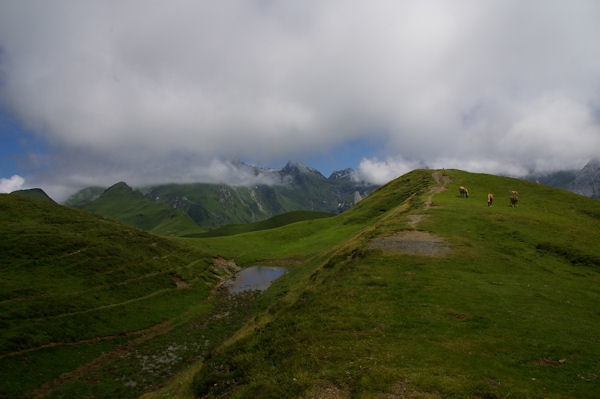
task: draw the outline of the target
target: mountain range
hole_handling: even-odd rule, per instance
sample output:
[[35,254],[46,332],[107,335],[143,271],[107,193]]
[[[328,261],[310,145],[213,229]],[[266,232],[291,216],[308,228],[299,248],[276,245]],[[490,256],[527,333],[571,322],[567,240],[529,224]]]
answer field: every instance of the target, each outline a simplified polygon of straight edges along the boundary
[[[214,229],[224,225],[257,222],[276,215],[292,211],[305,210],[324,212],[335,214],[350,208],[373,191],[378,186],[358,181],[354,169],[346,169],[333,172],[327,179],[317,170],[298,163],[289,162],[281,169],[264,168],[248,165],[238,161],[235,165],[239,171],[258,183],[250,186],[236,186],[208,183],[177,183],[148,186],[134,190],[125,183],[120,182],[108,188],[88,187],[76,193],[66,201],[66,205],[91,211],[146,230],[169,235],[191,234],[200,232],[190,222],[203,229]],[[167,229],[164,223],[165,217],[170,221]]]
[[[360,181],[352,168],[335,171],[327,178],[317,170],[299,163],[289,162],[282,168],[276,169],[253,166],[239,161],[232,161],[240,180],[255,184],[235,185],[207,183],[176,183],[152,185],[133,189],[124,182],[120,182],[108,188],[95,186],[84,188],[67,199],[65,205],[86,210],[159,235],[198,236],[204,234],[206,230],[213,230],[225,226],[262,222],[276,215],[300,210],[336,214],[348,209],[372,192],[377,186]],[[566,170],[545,174],[531,174],[523,179],[574,192],[592,198],[600,199],[600,160],[592,159],[580,170]],[[16,191],[16,194],[52,200],[38,189]],[[302,215],[308,219],[319,215],[307,213]],[[285,217],[281,220],[295,220],[295,217]],[[224,231],[238,231],[238,227]]]

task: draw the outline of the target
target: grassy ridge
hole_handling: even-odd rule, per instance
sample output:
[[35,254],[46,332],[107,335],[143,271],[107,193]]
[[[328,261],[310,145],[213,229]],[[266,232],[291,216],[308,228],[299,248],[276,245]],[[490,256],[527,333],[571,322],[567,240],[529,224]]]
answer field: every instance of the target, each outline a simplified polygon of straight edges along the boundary
[[10,195],[18,195],[36,199],[44,201],[53,202],[54,202],[42,189],[38,188],[32,188],[34,189],[29,189],[13,191]]
[[123,182],[114,185],[105,191],[96,199],[81,206],[81,208],[138,228],[157,234],[170,236],[200,233],[204,231],[184,212],[179,209],[174,209],[162,202],[155,202],[144,197],[141,192],[133,190]]
[[239,234],[244,233],[275,228],[302,221],[331,217],[335,215],[326,212],[306,211],[294,211],[278,215],[262,221],[248,224],[235,224],[223,226],[213,230],[204,233],[189,235],[186,236],[190,237],[215,237]]
[[[213,260],[202,252],[112,221],[95,216],[91,213],[21,196],[2,194],[0,198],[0,278],[0,362],[3,377],[0,386],[0,397],[15,397],[33,387],[95,357],[98,353],[117,344],[116,337],[131,332],[147,329],[164,322],[171,323],[196,304],[199,299],[207,297],[210,287],[204,281],[215,281],[214,274],[208,269]],[[23,380],[20,374],[22,360],[37,377],[22,383],[14,383]],[[72,345],[79,342],[82,355],[72,358]],[[54,364],[48,361],[47,352],[53,352]],[[22,350],[23,355],[14,355]]]
[[[335,394],[340,397],[375,397],[382,395],[413,397],[546,397],[554,398],[595,397],[600,389],[600,322],[596,308],[600,300],[598,260],[600,256],[600,203],[580,196],[518,180],[446,170],[453,180],[448,190],[433,196],[433,208],[422,209],[427,196],[421,189],[412,196],[402,195],[399,181],[377,191],[347,214],[327,221],[338,226],[350,221],[365,221],[363,227],[341,244],[317,254],[302,265],[296,281],[270,310],[257,318],[204,364],[194,381],[195,393],[212,397],[316,397]],[[423,215],[417,227],[443,237],[453,250],[443,258],[366,249],[370,238],[410,229],[408,215]],[[236,236],[227,238],[231,255],[239,244],[239,256],[247,258],[248,250]],[[399,180],[414,179],[427,186],[434,183],[424,172],[415,171]],[[520,191],[519,208],[508,207],[508,190]],[[244,236],[256,245],[268,232],[255,232]],[[469,199],[458,198],[458,186],[465,185],[472,191]],[[485,198],[490,191],[496,194],[496,204],[488,209]],[[267,254],[278,253],[267,239],[263,248]],[[382,200],[397,195],[401,203]],[[308,254],[310,250],[306,248],[294,252]]]

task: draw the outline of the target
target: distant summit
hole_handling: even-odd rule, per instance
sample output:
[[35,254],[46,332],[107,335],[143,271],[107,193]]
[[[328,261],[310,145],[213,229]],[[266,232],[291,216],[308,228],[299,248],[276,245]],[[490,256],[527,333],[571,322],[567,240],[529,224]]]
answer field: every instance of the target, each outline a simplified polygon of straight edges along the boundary
[[103,196],[117,195],[128,194],[134,191],[131,187],[124,182],[121,181],[111,186],[107,189],[106,189],[102,195]]
[[341,180],[353,180],[355,175],[356,175],[356,171],[354,169],[350,168],[345,168],[347,169],[332,172],[328,179],[328,180],[332,181]]
[[40,200],[54,203],[55,201],[45,193],[42,189],[38,188],[35,188],[31,189],[19,190],[9,193],[12,195],[16,195],[23,196]]

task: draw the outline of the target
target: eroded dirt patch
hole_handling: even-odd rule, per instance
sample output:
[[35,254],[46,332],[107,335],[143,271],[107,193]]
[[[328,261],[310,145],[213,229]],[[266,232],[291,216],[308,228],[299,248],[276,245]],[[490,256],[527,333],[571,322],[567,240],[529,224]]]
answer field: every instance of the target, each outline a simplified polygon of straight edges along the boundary
[[350,397],[350,394],[346,391],[340,389],[334,385],[330,383],[324,383],[314,386],[307,391],[303,397],[305,399],[346,399]]
[[422,231],[401,231],[389,236],[373,238],[368,244],[368,248],[373,249],[380,249],[385,251],[432,256],[442,256],[449,252],[450,248],[446,242],[441,238],[430,233]]
[[407,225],[408,225],[414,228],[420,222],[428,217],[429,217],[429,215],[417,214],[410,214],[412,215],[407,215],[407,220],[408,218]]

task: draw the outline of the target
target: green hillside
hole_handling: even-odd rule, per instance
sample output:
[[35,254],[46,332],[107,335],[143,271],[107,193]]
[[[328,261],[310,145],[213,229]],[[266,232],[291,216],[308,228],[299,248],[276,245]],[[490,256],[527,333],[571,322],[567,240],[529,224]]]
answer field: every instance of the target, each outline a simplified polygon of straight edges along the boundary
[[[595,398],[600,390],[600,283],[600,202],[582,196],[520,180],[451,170],[439,171],[416,170],[387,184],[346,212],[333,217],[302,221],[275,228],[220,237],[194,238],[159,238],[85,213],[67,214],[56,220],[41,212],[21,223],[17,217],[21,205],[0,207],[10,227],[6,232],[18,249],[7,253],[0,282],[12,292],[0,313],[6,341],[0,364],[4,382],[0,391],[7,397],[43,392],[48,397],[132,398],[146,391],[143,399],[208,397],[305,398],[529,398]],[[251,293],[233,296],[215,286],[237,269],[232,260],[243,266],[257,264],[284,265],[291,270],[261,295]],[[136,292],[145,286],[126,276],[121,280],[136,294],[122,293],[112,302],[96,302],[121,291],[115,280],[105,281],[102,289],[87,291],[75,271],[88,269],[88,263],[94,272],[85,274],[91,283],[117,273],[96,274],[107,264],[116,271],[149,277],[154,266],[171,277],[171,288],[164,292],[164,279],[151,284],[161,294]],[[54,252],[26,238],[47,230],[59,238]],[[91,244],[69,244],[89,235],[92,230],[107,253],[80,251]],[[128,250],[147,260],[148,271],[139,271],[135,262],[117,268],[118,259],[130,259]],[[56,340],[62,344],[20,353],[13,352],[44,343],[61,331],[73,332]],[[518,208],[509,207],[509,190],[519,191]],[[466,186],[472,195],[467,199],[458,197],[458,186]],[[496,195],[492,208],[486,205],[488,191]],[[58,299],[49,291],[58,286],[65,294]],[[118,334],[116,324],[124,331],[135,331],[138,335]],[[51,309],[72,306],[56,316]],[[54,242],[49,232],[38,240]],[[161,330],[162,320],[169,320],[167,331]],[[179,300],[165,299],[174,294],[182,295]],[[39,201],[20,199],[41,206]],[[150,308],[139,307],[152,300]],[[24,343],[20,336],[32,336]]]
[[32,188],[34,189],[29,189],[13,191],[10,195],[16,195],[23,196],[49,202],[54,202],[54,200],[45,193],[42,189],[38,188]]
[[188,237],[215,237],[239,234],[244,233],[275,228],[302,221],[331,217],[335,215],[326,212],[306,211],[294,211],[278,215],[259,222],[244,224],[238,224],[226,225],[216,229],[203,233],[192,235],[188,235]]
[[0,280],[0,371],[0,397],[14,398],[79,367],[112,350],[123,351],[123,346],[146,341],[155,335],[164,334],[193,315],[207,311],[207,305],[200,305],[217,279],[211,268],[212,259],[202,252],[91,214],[52,203],[19,196],[1,194],[0,199]]
[[183,210],[170,208],[166,203],[152,201],[146,198],[138,191],[134,190],[121,181],[107,189],[96,199],[81,206],[81,208],[135,227],[160,235],[179,235],[199,233],[204,232]]
[[[191,244],[247,262],[284,257],[299,263],[270,291],[271,305],[202,363],[197,364],[153,397],[409,397],[430,398],[463,397],[498,398],[503,397],[594,398],[600,390],[600,320],[598,310],[600,299],[600,206],[595,200],[521,180],[455,171],[443,171],[451,180],[443,192],[430,171],[414,171],[384,186],[346,213],[333,218],[299,223],[276,229],[225,237],[187,240]],[[518,208],[509,207],[509,189],[520,192]],[[458,186],[467,186],[472,194],[468,199],[458,197]],[[488,192],[495,193],[495,203],[489,208],[486,202]]]

